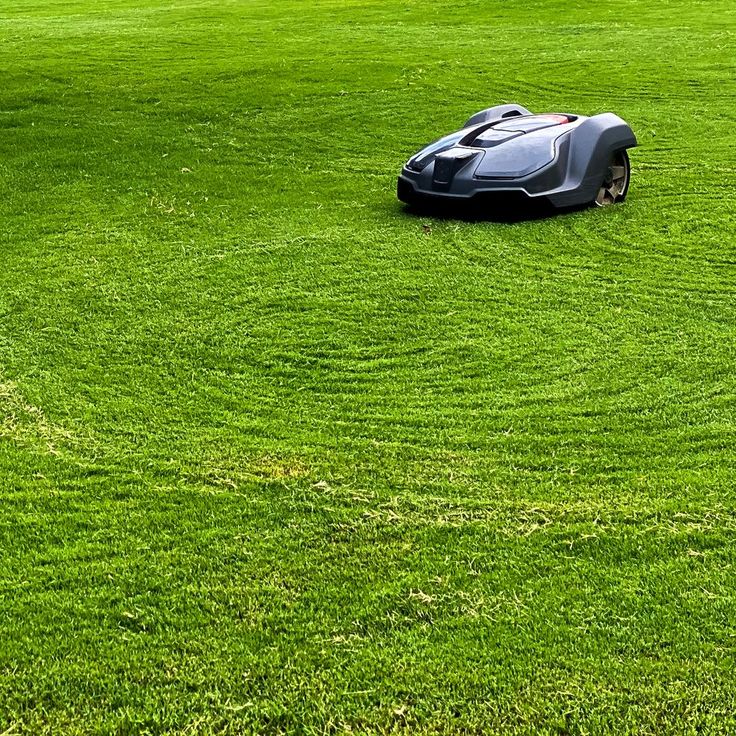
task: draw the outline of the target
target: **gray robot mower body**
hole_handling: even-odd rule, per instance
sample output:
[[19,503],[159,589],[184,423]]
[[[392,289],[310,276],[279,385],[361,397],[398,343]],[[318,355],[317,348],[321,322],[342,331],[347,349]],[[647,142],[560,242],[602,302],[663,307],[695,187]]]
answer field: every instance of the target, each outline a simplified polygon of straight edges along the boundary
[[473,115],[461,129],[425,147],[409,159],[399,176],[397,190],[399,199],[410,204],[424,204],[436,201],[479,204],[509,201],[546,204],[556,208],[569,208],[592,204],[603,206],[622,201],[629,190],[630,167],[627,149],[637,145],[635,135],[627,123],[610,112],[589,117],[564,113],[535,115],[520,105],[510,104],[493,107]]

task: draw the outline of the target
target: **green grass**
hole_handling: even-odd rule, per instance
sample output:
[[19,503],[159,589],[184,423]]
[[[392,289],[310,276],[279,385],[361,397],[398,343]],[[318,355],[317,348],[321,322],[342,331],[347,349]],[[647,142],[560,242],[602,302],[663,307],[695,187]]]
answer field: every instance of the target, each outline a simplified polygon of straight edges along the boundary
[[[597,3],[563,1],[201,0],[170,4],[158,0],[0,0],[0,734],[215,734],[279,733],[656,734],[734,733],[736,617],[736,212],[733,183],[736,172],[736,6],[731,0]],[[513,100],[538,111],[617,112],[639,136],[630,199],[620,207],[513,224],[421,219],[405,213],[394,198],[395,175],[409,154],[480,108]]]

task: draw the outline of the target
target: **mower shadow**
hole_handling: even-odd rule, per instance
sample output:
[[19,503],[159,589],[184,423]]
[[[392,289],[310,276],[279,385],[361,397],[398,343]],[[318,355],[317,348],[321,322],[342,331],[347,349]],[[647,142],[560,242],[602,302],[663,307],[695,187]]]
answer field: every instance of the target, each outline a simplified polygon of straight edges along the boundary
[[468,202],[423,201],[404,205],[401,211],[403,215],[418,217],[428,217],[444,220],[457,220],[467,222],[490,222],[504,224],[509,224],[542,220],[588,209],[589,205],[561,208],[556,208],[546,202],[508,200],[504,202],[475,201]]

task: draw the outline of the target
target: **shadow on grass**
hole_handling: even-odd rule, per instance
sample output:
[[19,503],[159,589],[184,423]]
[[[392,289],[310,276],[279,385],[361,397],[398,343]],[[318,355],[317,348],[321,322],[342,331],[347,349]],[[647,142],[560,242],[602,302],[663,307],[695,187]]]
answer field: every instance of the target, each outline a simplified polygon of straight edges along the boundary
[[405,204],[401,210],[403,215],[470,222],[516,223],[541,220],[588,209],[588,205],[562,208],[556,208],[545,200],[539,201],[523,197],[509,196],[501,198],[497,194],[493,197],[476,197],[469,201],[449,201],[438,199],[419,199],[409,204]]

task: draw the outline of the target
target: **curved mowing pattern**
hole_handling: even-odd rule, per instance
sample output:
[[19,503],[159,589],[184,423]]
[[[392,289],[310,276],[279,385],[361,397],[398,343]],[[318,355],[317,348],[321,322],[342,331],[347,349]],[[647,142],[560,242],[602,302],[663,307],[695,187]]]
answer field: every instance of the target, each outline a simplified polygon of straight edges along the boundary
[[[0,0],[0,734],[327,733],[644,734],[733,732],[734,550],[736,276],[732,184],[736,169],[732,1],[580,3],[558,0],[456,2],[196,0],[185,2]],[[522,223],[471,222],[408,217],[394,200],[395,171],[438,130],[454,130],[472,109],[521,100],[535,110],[617,111],[637,132],[631,191],[621,206]]]

